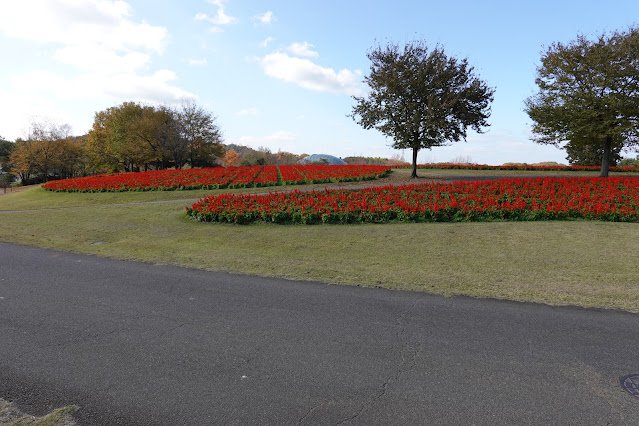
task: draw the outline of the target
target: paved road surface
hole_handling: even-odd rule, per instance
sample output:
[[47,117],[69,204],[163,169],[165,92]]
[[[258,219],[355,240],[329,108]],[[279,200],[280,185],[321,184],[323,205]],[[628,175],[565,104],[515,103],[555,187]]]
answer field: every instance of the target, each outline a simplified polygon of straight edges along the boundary
[[77,417],[81,424],[171,425],[252,424],[390,425],[395,424],[639,424],[639,401],[620,389],[619,377],[639,372],[639,316],[625,313],[464,298],[444,298],[421,294],[254,277],[119,261],[0,243],[0,397],[15,401],[21,408],[34,414],[67,404],[80,405]]

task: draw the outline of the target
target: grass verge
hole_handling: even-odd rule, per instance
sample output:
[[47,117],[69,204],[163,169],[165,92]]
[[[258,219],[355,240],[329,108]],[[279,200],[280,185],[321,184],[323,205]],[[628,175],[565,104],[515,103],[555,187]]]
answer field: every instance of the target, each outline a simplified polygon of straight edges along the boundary
[[[562,305],[610,308],[639,312],[639,283],[636,267],[639,262],[639,252],[631,249],[639,238],[638,224],[578,221],[556,222],[521,222],[331,225],[304,226],[205,224],[188,220],[184,214],[185,202],[171,197],[196,198],[199,191],[141,193],[55,194],[37,188],[0,199],[0,209],[11,210],[27,205],[34,209],[55,206],[55,210],[37,210],[0,214],[0,241],[44,247],[115,258],[260,275],[428,292],[434,294],[488,297]],[[163,201],[156,203],[128,204],[144,201]],[[101,245],[90,245],[96,242],[107,242]]]
[[77,424],[70,415],[79,408],[76,406],[70,406],[59,408],[44,416],[38,417],[27,415],[18,410],[14,405],[0,398],[0,425],[13,426],[75,426]]

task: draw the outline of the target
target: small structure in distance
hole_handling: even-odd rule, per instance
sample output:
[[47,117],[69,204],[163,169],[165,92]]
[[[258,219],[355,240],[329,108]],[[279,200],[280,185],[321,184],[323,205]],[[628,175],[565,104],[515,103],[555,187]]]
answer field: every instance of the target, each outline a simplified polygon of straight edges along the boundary
[[298,162],[301,164],[316,164],[337,165],[346,165],[347,163],[340,158],[331,155],[325,154],[313,154],[303,158]]

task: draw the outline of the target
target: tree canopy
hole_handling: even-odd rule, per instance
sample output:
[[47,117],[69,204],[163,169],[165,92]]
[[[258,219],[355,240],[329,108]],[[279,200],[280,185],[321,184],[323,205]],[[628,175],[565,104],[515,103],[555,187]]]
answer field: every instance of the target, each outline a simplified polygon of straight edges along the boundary
[[525,110],[533,121],[534,140],[539,143],[557,145],[568,141],[573,148],[580,146],[590,146],[601,151],[601,177],[608,176],[611,154],[617,144],[626,149],[637,145],[639,139],[639,29],[631,28],[625,32],[616,31],[610,34],[603,34],[593,41],[581,35],[569,43],[554,42],[542,55],[541,64],[537,69],[536,83],[540,91],[525,101]]
[[[577,166],[596,166],[601,165],[603,153],[604,153],[604,146],[596,142],[598,141],[589,141],[592,143],[580,143],[570,141],[563,147],[566,151],[569,164]],[[623,144],[618,141],[613,141],[609,157],[609,162],[610,166],[615,166],[621,159],[621,151]]]
[[51,178],[66,178],[78,176],[84,174],[86,163],[84,155],[84,138],[70,136],[70,125],[41,121],[43,122],[32,122],[26,139],[18,139],[10,155],[11,172],[19,176],[24,183],[45,181]]
[[173,108],[165,106],[158,107],[130,102],[124,103],[96,113],[92,129],[88,135],[87,151],[91,167],[95,170],[113,171],[120,170],[146,170],[150,168],[160,169],[170,167],[180,168],[188,162],[192,167],[209,166],[216,164],[216,159],[224,155],[221,132],[214,116],[192,102],[183,104],[181,108]]
[[11,169],[10,156],[15,148],[15,143],[4,139],[1,135],[0,137],[0,174],[4,180],[11,179]]
[[370,74],[364,79],[370,90],[366,97],[353,97],[356,103],[350,116],[365,129],[375,128],[393,140],[393,149],[412,149],[412,177],[416,177],[417,154],[420,149],[440,146],[466,139],[468,126],[479,133],[488,125],[487,120],[490,116],[490,104],[493,99],[494,90],[474,74],[474,70],[466,58],[460,60],[446,55],[443,48],[439,46],[431,49],[422,41],[413,41],[401,48],[396,44],[375,47],[367,55],[371,62]]

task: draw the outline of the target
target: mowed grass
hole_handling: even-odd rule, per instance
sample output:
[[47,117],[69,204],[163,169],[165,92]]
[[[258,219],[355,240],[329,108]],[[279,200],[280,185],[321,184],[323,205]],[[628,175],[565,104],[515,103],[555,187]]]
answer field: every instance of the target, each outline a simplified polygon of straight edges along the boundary
[[426,292],[448,296],[457,295],[497,298],[562,305],[610,308],[639,312],[639,252],[636,248],[639,237],[639,224],[578,221],[556,222],[524,222],[327,225],[306,226],[205,224],[189,220],[184,213],[185,200],[220,191],[184,191],[78,194],[52,193],[36,188],[0,197],[0,210],[31,209],[27,211],[0,214],[0,241],[10,242],[124,259],[250,274]]

